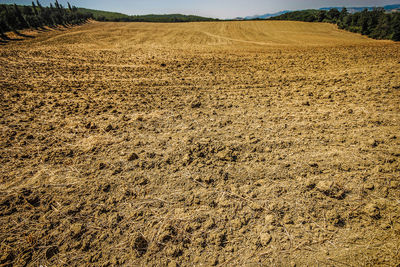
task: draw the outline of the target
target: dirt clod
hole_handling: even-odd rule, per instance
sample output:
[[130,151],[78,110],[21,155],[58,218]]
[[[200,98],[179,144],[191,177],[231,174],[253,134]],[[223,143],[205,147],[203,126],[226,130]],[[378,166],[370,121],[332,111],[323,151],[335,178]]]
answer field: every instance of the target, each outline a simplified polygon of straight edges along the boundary
[[201,106],[201,102],[199,101],[195,101],[191,103],[191,108],[200,108]]
[[377,204],[373,203],[370,203],[366,205],[364,209],[365,213],[370,216],[370,217],[375,219],[379,219],[381,218],[380,214],[380,210]]
[[107,132],[109,132],[113,130],[114,128],[110,123],[108,126],[107,124],[107,128],[106,126],[104,130]]
[[139,157],[136,153],[132,153],[128,158],[128,161],[133,161],[139,159]]
[[136,234],[132,239],[132,247],[136,252],[139,257],[140,257],[146,253],[148,248],[148,243],[147,241],[142,234]]
[[76,237],[80,235],[82,233],[83,229],[83,225],[79,223],[74,223],[76,224],[71,225],[70,230],[72,235]]
[[368,190],[372,190],[376,187],[375,186],[373,183],[369,182],[365,184],[364,188]]
[[338,199],[340,199],[344,198],[346,193],[344,189],[340,186],[332,181],[321,181],[317,183],[316,188],[317,190],[321,192],[327,196]]
[[268,246],[272,239],[271,235],[268,233],[263,233],[261,234],[260,235],[260,241],[261,245],[265,247]]
[[46,258],[49,260],[50,259],[59,252],[59,251],[58,247],[54,246],[51,247],[46,250]]

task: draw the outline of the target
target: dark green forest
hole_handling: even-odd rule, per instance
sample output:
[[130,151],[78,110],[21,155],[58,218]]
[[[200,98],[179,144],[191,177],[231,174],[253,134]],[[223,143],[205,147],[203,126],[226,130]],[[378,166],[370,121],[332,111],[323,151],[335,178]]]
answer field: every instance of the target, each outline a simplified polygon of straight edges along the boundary
[[324,10],[305,10],[292,12],[268,19],[271,20],[286,20],[312,22],[324,22],[337,24],[339,28],[353,32],[363,34],[375,39],[387,39],[396,41],[400,41],[400,12],[386,13],[383,8],[375,8],[371,11],[366,10],[352,14],[348,12],[346,8],[344,8],[340,11],[335,8],[328,11]]
[[44,26],[53,27],[59,25],[63,25],[65,26],[85,23],[89,19],[94,16],[90,13],[79,11],[75,6],[71,6],[68,2],[68,7],[64,7],[56,1],[48,7],[42,6],[38,0],[36,0],[36,5],[34,1],[31,6],[5,5],[0,5],[0,34],[2,38],[8,38],[4,33],[12,31],[16,33],[20,30],[28,28],[43,28]]
[[78,8],[79,11],[86,12],[93,14],[93,18],[98,21],[124,22],[163,22],[167,23],[178,22],[191,22],[210,21],[214,21],[218,20],[216,19],[192,15],[173,14],[155,15],[157,14],[141,15],[135,15],[131,16],[124,14],[112,12],[103,11],[95,10],[90,9]]
[[[149,15],[138,15],[130,16],[127,18],[117,18],[114,20],[108,20],[110,21],[136,22],[164,22],[168,23],[179,22],[194,22],[211,21],[215,21],[218,19],[215,19],[203,17],[193,15],[171,14],[161,15],[151,14]],[[105,19],[101,17],[100,17],[96,20],[103,21],[107,21],[107,19]]]

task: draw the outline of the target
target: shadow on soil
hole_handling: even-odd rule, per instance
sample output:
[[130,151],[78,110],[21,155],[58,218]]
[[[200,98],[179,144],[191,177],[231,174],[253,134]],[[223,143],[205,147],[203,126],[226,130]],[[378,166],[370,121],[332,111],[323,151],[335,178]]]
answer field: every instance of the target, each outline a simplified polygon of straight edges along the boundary
[[[9,37],[5,34],[1,36],[0,37],[0,45],[4,45],[12,41],[22,41],[26,39],[33,39],[37,37],[30,35],[22,33],[18,31],[13,32],[18,36],[24,38],[13,38]],[[63,32],[74,27],[75,26],[69,25],[61,25],[57,26],[53,26],[36,28],[35,31],[37,31],[39,33],[54,31],[59,31]],[[82,24],[77,24],[80,25]]]
[[17,31],[15,33],[19,36],[26,38],[30,38],[31,39],[36,38],[34,36],[26,34],[21,33]]
[[[7,37],[3,37],[1,38],[0,39],[0,45],[4,45],[10,42],[15,41],[22,41],[26,39],[22,38],[13,38]],[[21,34],[21,37],[30,38],[36,38],[33,36],[22,36]]]
[[[35,37],[36,36],[26,34],[16,31],[15,34],[20,37],[23,37],[21,38],[13,38],[6,35],[0,36],[0,45],[4,45],[10,42],[15,41],[22,41],[26,39],[34,39]],[[45,28],[44,31],[46,31]]]

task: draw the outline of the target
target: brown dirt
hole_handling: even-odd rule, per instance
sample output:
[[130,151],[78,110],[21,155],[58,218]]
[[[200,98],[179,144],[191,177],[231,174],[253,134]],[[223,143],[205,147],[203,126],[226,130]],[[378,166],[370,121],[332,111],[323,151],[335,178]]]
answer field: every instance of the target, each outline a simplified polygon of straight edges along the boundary
[[400,261],[400,45],[392,42],[371,40],[361,36],[337,30],[333,25],[290,22],[223,22],[217,23],[159,24],[133,23],[92,23],[64,31],[53,31],[36,34],[36,38],[0,46],[1,125],[0,176],[0,265],[57,266],[107,265],[152,266],[256,266],[260,265],[297,266],[396,266]]

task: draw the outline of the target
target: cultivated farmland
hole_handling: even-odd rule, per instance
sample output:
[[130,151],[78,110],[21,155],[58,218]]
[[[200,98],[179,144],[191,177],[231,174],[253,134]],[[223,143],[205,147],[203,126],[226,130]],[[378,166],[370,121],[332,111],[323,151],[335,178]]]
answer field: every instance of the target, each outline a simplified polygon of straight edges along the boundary
[[400,44],[389,41],[378,41],[340,30],[329,24],[293,22],[256,21],[252,22],[214,22],[175,24],[135,23],[90,23],[78,27],[31,34],[36,37],[0,45],[0,265],[11,266],[107,266],[112,265],[149,266],[396,266],[400,261]]

